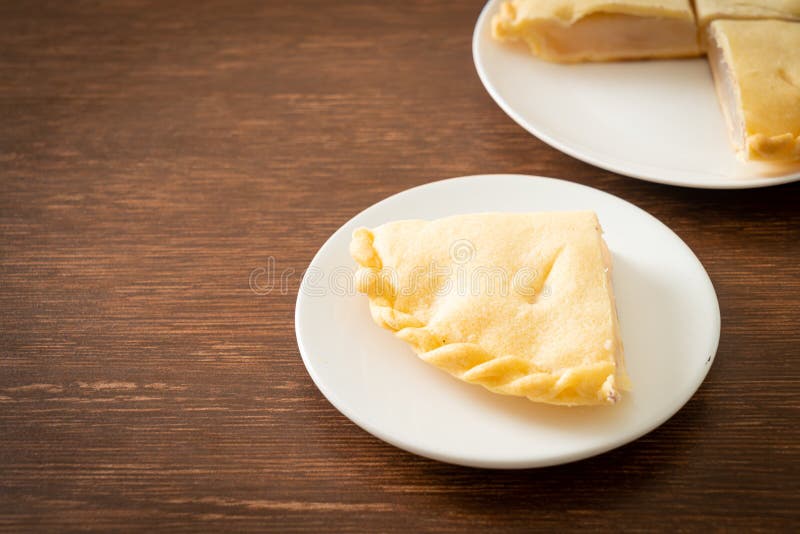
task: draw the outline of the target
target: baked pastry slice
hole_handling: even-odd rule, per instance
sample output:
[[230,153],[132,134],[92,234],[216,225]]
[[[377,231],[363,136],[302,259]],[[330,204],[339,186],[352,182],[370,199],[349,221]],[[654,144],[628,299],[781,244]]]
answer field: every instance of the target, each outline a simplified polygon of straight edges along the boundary
[[496,213],[460,215],[432,221],[414,220],[391,222],[373,229],[360,228],[354,233],[349,252],[357,262],[356,289],[367,294],[374,322],[395,332],[398,337],[408,342],[421,359],[467,382],[477,384],[497,393],[527,397],[531,400],[560,405],[591,405],[614,404],[629,382],[623,368],[623,352],[610,276],[610,258],[596,214],[588,212]]
[[689,0],[507,0],[492,20],[493,37],[507,41],[523,41],[529,45],[534,54],[550,61],[563,62],[594,61],[695,56],[700,54],[694,15]]
[[698,25],[704,28],[714,20],[721,19],[769,19],[800,20],[800,0],[695,0],[695,6]]
[[701,29],[700,33],[701,37],[700,44],[704,51],[708,49],[708,34],[707,29],[710,23],[718,19],[757,20],[764,19],[776,19],[794,21],[800,21],[800,0],[695,0],[695,8],[698,25]]
[[729,128],[731,140],[742,159],[776,161],[800,161],[800,22],[790,22],[779,20],[717,20],[710,24],[708,32],[709,46],[708,55],[720,103]]

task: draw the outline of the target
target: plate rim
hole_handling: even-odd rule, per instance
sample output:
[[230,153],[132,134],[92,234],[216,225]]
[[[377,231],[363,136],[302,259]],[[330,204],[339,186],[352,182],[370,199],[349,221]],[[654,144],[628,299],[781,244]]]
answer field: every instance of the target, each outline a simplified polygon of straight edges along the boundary
[[482,31],[490,12],[500,0],[488,0],[480,12],[473,31],[471,50],[475,69],[484,88],[498,107],[521,128],[553,148],[571,157],[602,169],[624,176],[658,184],[699,189],[716,189],[727,190],[765,188],[800,181],[800,172],[778,177],[767,177],[737,181],[727,178],[718,182],[695,182],[682,179],[670,179],[630,170],[621,165],[606,163],[592,155],[583,153],[567,144],[544,132],[518,113],[513,108],[499,93],[492,83],[481,60],[481,55],[479,51]]
[[[545,176],[501,173],[470,175],[448,178],[425,183],[397,192],[370,205],[351,217],[329,236],[313,257],[303,275],[295,303],[294,323],[297,345],[305,368],[317,388],[333,407],[358,427],[377,438],[402,450],[430,459],[460,466],[493,469],[524,469],[545,467],[570,463],[599,455],[635,441],[656,429],[670,419],[690,401],[702,385],[716,357],[721,333],[721,316],[718,297],[708,272],[688,245],[669,227],[647,211],[622,198],[597,188],[571,181]],[[711,298],[715,313],[711,321],[712,333],[708,359],[689,390],[690,394],[669,410],[666,415],[651,422],[638,431],[601,445],[567,454],[554,454],[522,459],[482,459],[467,455],[449,454],[417,446],[411,441],[382,430],[361,417],[347,406],[332,389],[325,386],[323,381],[316,371],[303,341],[301,313],[307,297],[302,290],[309,270],[327,251],[340,234],[349,230],[352,223],[369,211],[375,209],[397,197],[409,194],[416,190],[451,182],[480,180],[496,178],[533,180],[555,182],[572,187],[587,189],[610,197],[629,206],[653,220],[684,248],[704,275],[707,296]]]

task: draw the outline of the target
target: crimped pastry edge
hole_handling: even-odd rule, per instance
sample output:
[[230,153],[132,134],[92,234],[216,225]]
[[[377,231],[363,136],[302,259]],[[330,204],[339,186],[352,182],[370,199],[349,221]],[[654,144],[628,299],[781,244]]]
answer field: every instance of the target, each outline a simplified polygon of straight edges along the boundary
[[359,265],[355,275],[356,289],[368,296],[372,318],[379,325],[394,332],[397,337],[407,342],[422,360],[468,383],[480,385],[489,390],[500,394],[525,397],[532,401],[567,406],[615,404],[621,397],[619,387],[627,388],[625,384],[617,384],[616,366],[609,362],[571,368],[560,373],[535,368],[529,360],[510,355],[493,355],[477,344],[446,342],[438,337],[421,321],[408,313],[395,309],[392,294],[388,292],[381,274],[383,263],[378,252],[373,245],[374,235],[368,228],[359,228],[354,232],[349,251]]

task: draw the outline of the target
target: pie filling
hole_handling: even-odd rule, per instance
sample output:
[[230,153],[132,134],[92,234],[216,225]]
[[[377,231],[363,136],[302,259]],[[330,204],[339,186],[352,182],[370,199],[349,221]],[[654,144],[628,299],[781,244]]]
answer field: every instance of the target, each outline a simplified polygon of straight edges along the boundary
[[612,348],[616,371],[615,375],[609,378],[604,387],[605,392],[607,396],[607,400],[612,403],[616,402],[620,399],[619,389],[628,390],[631,388],[630,380],[624,370],[624,353],[623,349],[616,305],[616,300],[612,283],[612,261],[611,254],[605,241],[601,234],[599,237],[601,243],[602,257],[605,267],[606,283],[609,295],[614,338],[613,340],[608,340],[613,346]]
[[730,65],[725,55],[723,42],[726,38],[723,33],[711,30],[707,31],[708,56],[719,102],[728,127],[731,142],[739,155],[745,152],[746,138],[744,124],[744,119],[741,113],[740,92]]

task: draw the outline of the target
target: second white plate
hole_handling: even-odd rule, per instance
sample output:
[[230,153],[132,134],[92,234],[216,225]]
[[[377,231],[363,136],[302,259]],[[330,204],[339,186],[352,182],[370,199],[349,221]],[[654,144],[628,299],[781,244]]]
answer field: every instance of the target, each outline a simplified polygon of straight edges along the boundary
[[473,36],[473,57],[480,79],[496,103],[518,124],[548,144],[578,159],[614,172],[654,182],[699,188],[748,188],[768,186],[800,180],[800,165],[778,167],[738,161],[733,151],[715,93],[707,61],[703,59],[622,62],[561,65],[545,62],[534,57],[524,45],[517,46],[500,43],[491,38],[491,19],[502,1],[490,0],[480,15]]
[[[592,188],[561,180],[514,175],[484,175],[435,182],[399,193],[368,208],[341,227],[319,250],[306,272],[297,298],[295,324],[298,343],[306,368],[320,390],[339,411],[368,432],[403,449],[443,461],[480,467],[517,468],[558,464],[598,454],[639,437],[668,419],[691,397],[702,382],[713,360],[720,334],[719,307],[712,284],[698,259],[681,239],[652,216],[624,200]],[[352,233],[359,226],[372,227],[389,221],[414,218],[431,219],[461,213],[504,211],[516,212],[593,209],[598,215],[613,257],[613,278],[628,372],[635,387],[614,407],[570,408],[537,404],[522,398],[505,397],[460,381],[420,360],[407,344],[373,322],[366,297],[353,289],[354,262],[347,251]]]

